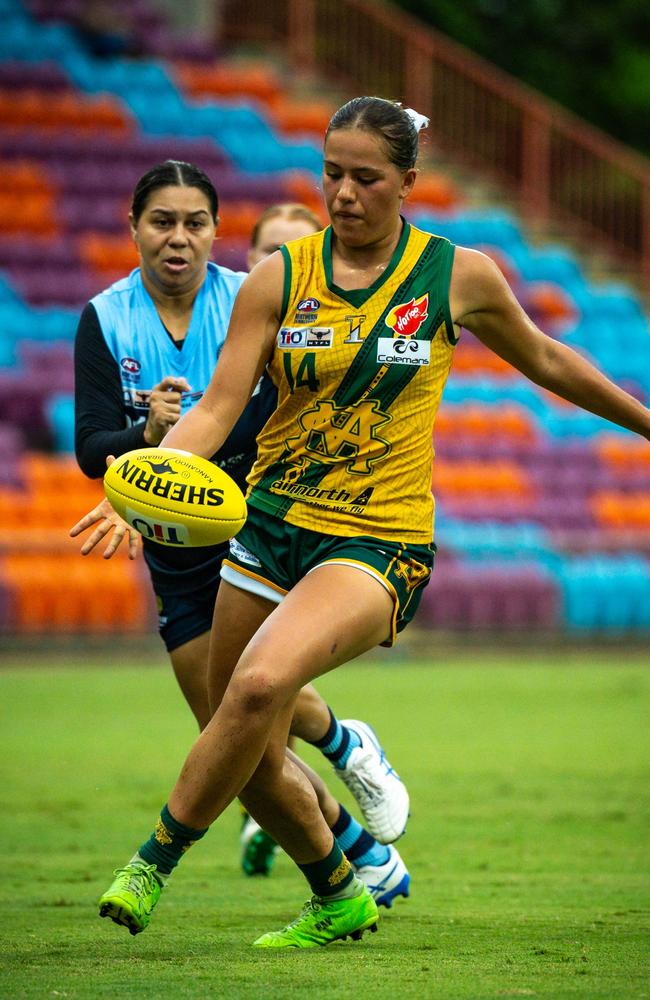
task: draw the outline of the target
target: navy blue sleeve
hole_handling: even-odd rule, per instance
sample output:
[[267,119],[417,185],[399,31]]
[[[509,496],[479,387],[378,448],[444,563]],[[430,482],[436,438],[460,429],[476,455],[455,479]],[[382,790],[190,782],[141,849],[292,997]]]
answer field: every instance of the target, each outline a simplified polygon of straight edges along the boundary
[[126,452],[146,445],[144,438],[145,420],[128,427],[125,412],[119,368],[105,341],[96,310],[89,302],[81,315],[76,334],[74,355],[75,373],[75,453],[81,469],[89,478],[102,478],[106,469],[106,457],[110,454],[118,456]]

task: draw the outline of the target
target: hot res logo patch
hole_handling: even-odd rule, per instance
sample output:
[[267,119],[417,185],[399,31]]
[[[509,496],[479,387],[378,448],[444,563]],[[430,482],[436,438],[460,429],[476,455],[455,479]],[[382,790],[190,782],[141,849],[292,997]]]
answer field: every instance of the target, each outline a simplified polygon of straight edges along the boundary
[[396,336],[414,336],[428,317],[429,294],[427,293],[417,299],[413,298],[410,302],[400,304],[394,307],[385,318],[385,325],[392,329]]
[[385,318],[385,325],[394,331],[393,337],[377,338],[377,362],[385,364],[395,364],[415,366],[425,366],[430,364],[430,341],[417,339],[415,335],[428,317],[429,296],[427,292],[419,298],[413,298],[409,302],[396,305]]

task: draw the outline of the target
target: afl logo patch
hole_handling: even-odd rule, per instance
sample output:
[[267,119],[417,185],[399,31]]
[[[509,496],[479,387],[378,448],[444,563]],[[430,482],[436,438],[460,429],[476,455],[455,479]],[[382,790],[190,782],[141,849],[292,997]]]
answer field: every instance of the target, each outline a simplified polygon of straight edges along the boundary
[[121,368],[126,377],[132,380],[137,381],[139,378],[141,370],[141,365],[139,361],[130,357],[123,357],[120,361]]
[[319,300],[313,297],[309,297],[300,301],[297,306],[297,311],[302,312],[314,312],[318,310],[321,304]]

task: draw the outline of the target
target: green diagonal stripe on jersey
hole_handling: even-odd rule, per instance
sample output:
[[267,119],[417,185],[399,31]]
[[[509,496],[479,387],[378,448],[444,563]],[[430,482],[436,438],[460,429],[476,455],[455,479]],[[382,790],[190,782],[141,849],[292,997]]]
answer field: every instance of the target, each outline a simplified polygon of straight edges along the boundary
[[[342,407],[351,405],[371,389],[373,399],[377,399],[382,410],[386,411],[415,375],[419,369],[397,365],[386,366],[379,380],[373,385],[381,365],[376,360],[377,342],[381,334],[390,330],[384,322],[391,310],[401,302],[420,297],[428,291],[435,293],[441,280],[441,272],[445,273],[445,251],[451,254],[452,248],[447,240],[432,236],[404,282],[398,288],[377,322],[365,339],[354,360],[340,384],[335,396],[335,402]],[[432,339],[445,317],[442,307],[430,325],[428,335],[420,339]]]

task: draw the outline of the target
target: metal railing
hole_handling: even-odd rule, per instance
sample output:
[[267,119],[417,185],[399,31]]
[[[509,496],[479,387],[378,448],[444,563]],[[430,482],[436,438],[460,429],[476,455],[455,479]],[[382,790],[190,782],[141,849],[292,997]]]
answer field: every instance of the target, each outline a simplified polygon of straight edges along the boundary
[[650,162],[442,35],[395,8],[369,0],[224,0],[222,22],[227,42],[281,45],[295,71],[314,71],[350,90],[351,94],[372,93],[401,100],[430,117],[433,143],[446,155],[500,181],[510,189],[526,217],[543,220],[554,218],[570,226],[572,234],[595,240],[644,278],[650,278]]

